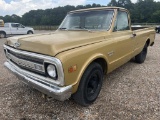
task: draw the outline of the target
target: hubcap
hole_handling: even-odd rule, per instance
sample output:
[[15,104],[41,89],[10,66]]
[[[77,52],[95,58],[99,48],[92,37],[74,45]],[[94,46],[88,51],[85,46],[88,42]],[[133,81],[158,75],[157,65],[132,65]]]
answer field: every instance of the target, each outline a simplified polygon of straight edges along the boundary
[[4,34],[1,33],[0,36],[0,38],[4,38],[5,37]]

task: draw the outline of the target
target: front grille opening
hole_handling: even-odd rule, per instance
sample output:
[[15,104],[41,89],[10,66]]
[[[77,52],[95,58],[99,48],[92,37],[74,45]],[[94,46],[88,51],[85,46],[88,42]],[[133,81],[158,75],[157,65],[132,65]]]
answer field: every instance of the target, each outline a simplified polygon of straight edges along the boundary
[[[41,75],[45,77],[47,76],[46,72],[44,71],[37,70],[37,68],[35,66],[36,64],[38,64],[42,66],[43,66],[44,60],[42,59],[36,58],[29,56],[17,53],[8,49],[6,49],[6,58],[8,55],[9,54],[15,57],[16,58],[18,58],[17,63],[12,56],[11,59],[9,56],[8,59],[14,64],[22,69],[35,73]],[[22,60],[27,61],[33,63],[30,67],[30,65],[24,64],[24,67],[23,64],[19,64],[20,61],[18,60]],[[35,65],[33,67],[33,65],[34,63]]]
[[40,72],[42,71],[37,71],[31,68],[27,68],[23,66],[18,65],[18,64],[11,60],[10,61],[22,69],[35,73],[41,75],[45,77],[47,77],[46,73]]
[[18,58],[22,59],[33,62],[41,64],[43,64],[44,60],[36,58],[31,57],[29,56],[18,54],[12,51],[8,50],[7,49],[8,53],[9,53],[13,55]]

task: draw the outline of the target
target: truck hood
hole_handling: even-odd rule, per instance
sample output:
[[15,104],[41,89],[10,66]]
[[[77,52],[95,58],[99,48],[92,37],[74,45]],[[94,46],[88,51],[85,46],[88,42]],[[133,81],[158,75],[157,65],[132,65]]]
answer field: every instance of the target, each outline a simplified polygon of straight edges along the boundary
[[14,47],[17,42],[21,44],[19,44],[20,46],[16,48],[19,49],[27,51],[34,52],[46,55],[53,56],[54,56],[61,52],[76,48],[91,44],[103,41],[104,39],[105,41],[105,35],[109,32],[98,32],[80,31],[57,31],[52,33],[38,34],[33,35],[17,36],[9,38],[8,37],[6,44],[10,46]]

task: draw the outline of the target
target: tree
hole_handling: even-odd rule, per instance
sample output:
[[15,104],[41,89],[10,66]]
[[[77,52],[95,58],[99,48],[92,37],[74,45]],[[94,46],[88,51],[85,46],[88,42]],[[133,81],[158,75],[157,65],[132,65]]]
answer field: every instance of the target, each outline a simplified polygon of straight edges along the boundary
[[157,11],[153,13],[152,19],[153,21],[151,22],[160,23],[160,10],[157,10]]
[[[68,12],[73,10],[90,8],[97,7],[102,7],[101,5],[97,4],[93,3],[95,4],[89,4],[84,6],[82,5],[75,6],[67,5],[63,7],[59,7],[43,10],[32,10],[26,13],[21,17],[14,14],[10,16],[8,15],[4,16],[0,16],[0,19],[2,19],[6,22],[19,22],[25,25],[31,26],[44,25],[59,25],[62,21]],[[123,7],[129,10],[131,17],[132,23],[137,23],[156,22],[160,23],[160,17],[159,19],[160,13],[160,2],[156,2],[153,0],[139,0],[135,3],[132,3],[131,0],[121,0],[115,1],[117,0],[111,0],[111,1],[108,5],[108,6],[112,6]]]
[[129,10],[133,8],[133,2],[132,4],[131,0],[118,0],[117,6],[119,7],[123,7]]
[[154,13],[156,10],[156,2],[155,2],[152,0],[143,0],[145,1],[140,0],[136,3],[135,4],[133,13],[134,15],[135,18],[136,16],[136,21],[134,22],[146,22],[144,23],[149,22],[155,21],[152,19],[153,12]]
[[118,6],[118,4],[116,0],[111,0],[111,2],[106,6]]

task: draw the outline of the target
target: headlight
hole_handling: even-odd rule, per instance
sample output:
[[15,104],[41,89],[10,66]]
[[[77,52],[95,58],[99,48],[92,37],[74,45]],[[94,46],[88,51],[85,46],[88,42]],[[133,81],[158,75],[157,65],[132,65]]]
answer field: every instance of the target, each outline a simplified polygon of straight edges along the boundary
[[53,65],[48,65],[47,70],[48,75],[53,78],[56,79],[57,77],[56,67]]

